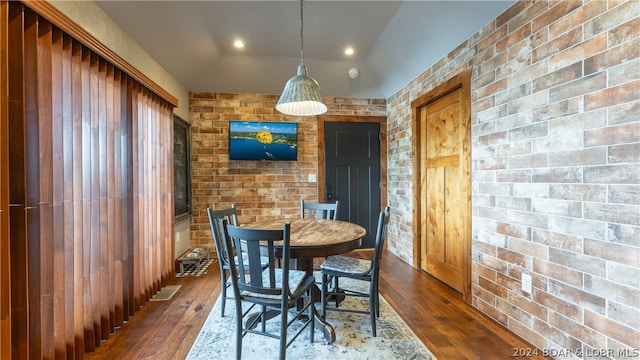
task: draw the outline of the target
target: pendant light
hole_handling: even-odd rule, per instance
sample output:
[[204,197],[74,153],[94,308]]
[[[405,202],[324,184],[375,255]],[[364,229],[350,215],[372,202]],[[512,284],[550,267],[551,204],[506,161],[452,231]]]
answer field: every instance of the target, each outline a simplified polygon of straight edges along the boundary
[[307,75],[307,69],[303,61],[303,0],[300,0],[300,37],[301,41],[300,54],[300,64],[297,70],[297,75],[293,77],[287,82],[283,91],[276,105],[276,109],[283,114],[297,116],[310,116],[317,115],[327,112],[327,107],[323,101],[319,86],[316,80]]

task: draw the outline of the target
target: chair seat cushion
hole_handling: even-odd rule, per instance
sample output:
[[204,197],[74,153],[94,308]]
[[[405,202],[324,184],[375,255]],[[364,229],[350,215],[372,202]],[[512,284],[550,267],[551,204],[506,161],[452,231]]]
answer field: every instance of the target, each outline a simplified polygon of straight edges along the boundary
[[[267,267],[267,266],[269,262],[269,258],[266,256],[261,256],[260,259],[261,265],[263,268]],[[243,260],[244,264],[243,265],[248,268],[249,266],[248,256],[243,256]],[[238,256],[235,256],[234,259],[235,264],[238,264]]]
[[338,256],[330,256],[326,258],[321,266],[321,270],[325,270],[344,273],[347,274],[364,275],[370,272],[371,268],[371,260],[360,259],[344,256]]
[[[300,288],[307,284],[305,281],[308,276],[306,272],[299,270],[289,270],[289,291],[294,294],[303,289]],[[266,298],[280,299],[282,297],[278,295],[268,295],[255,293],[247,291],[243,291],[241,296],[246,296]],[[275,282],[276,280],[275,288],[282,288],[282,283],[283,273],[282,269],[275,269]],[[263,284],[269,284],[269,269],[265,269],[262,274]]]

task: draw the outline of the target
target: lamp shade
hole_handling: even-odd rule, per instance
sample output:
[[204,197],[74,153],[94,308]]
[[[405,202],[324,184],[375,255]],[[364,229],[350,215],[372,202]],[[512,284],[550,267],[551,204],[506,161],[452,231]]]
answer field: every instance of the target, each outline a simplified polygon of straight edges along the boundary
[[316,80],[307,75],[307,69],[304,64],[300,64],[297,71],[297,75],[293,77],[286,83],[283,91],[276,105],[277,110],[284,114],[296,116],[310,116],[322,114],[327,111],[327,106],[325,105],[321,95],[319,86]]

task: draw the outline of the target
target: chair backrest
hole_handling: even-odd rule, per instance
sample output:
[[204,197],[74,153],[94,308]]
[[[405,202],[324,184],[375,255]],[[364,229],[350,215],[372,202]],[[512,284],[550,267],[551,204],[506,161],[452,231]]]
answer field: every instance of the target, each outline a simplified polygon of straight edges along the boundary
[[[243,294],[249,293],[265,297],[280,297],[286,301],[291,295],[289,288],[289,270],[290,224],[286,222],[281,230],[265,229],[256,229],[230,225],[223,219],[223,229],[228,246],[243,247],[246,251],[237,253],[237,265],[235,259],[231,257],[231,277],[234,282],[234,292],[237,297]],[[268,266],[265,270],[260,257],[268,257]],[[275,259],[282,257],[281,267],[277,268]],[[242,273],[246,276],[238,276]]]
[[388,226],[390,219],[390,208],[388,205],[384,210],[379,213],[376,236],[374,251],[374,255],[372,259],[372,265],[374,272],[377,272],[380,266],[383,250],[384,245],[387,235],[388,230]]
[[339,201],[337,201],[334,203],[311,203],[301,200],[301,218],[311,218],[322,219],[337,220]]
[[213,236],[216,251],[221,268],[229,269],[229,257],[234,255],[233,246],[230,252],[224,240],[222,221],[225,220],[230,224],[235,225],[239,225],[235,202],[230,208],[215,210],[211,208],[207,208],[207,211]]

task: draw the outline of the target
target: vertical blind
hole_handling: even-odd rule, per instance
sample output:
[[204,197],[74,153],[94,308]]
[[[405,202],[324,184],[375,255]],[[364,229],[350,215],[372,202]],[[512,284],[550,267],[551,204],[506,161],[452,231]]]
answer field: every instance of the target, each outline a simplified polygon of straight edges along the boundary
[[7,34],[8,3],[0,0],[0,359],[7,359],[11,357],[11,332],[10,309],[11,292],[10,285],[10,259],[9,232],[9,176],[8,143],[9,134],[8,127],[8,97],[5,93],[8,89],[8,65],[6,53],[8,53]]
[[9,2],[8,18],[9,166],[11,285],[11,353],[15,358],[80,358],[110,336],[166,283],[174,271],[173,258],[172,150],[173,124],[172,105],[82,44],[18,2]]

